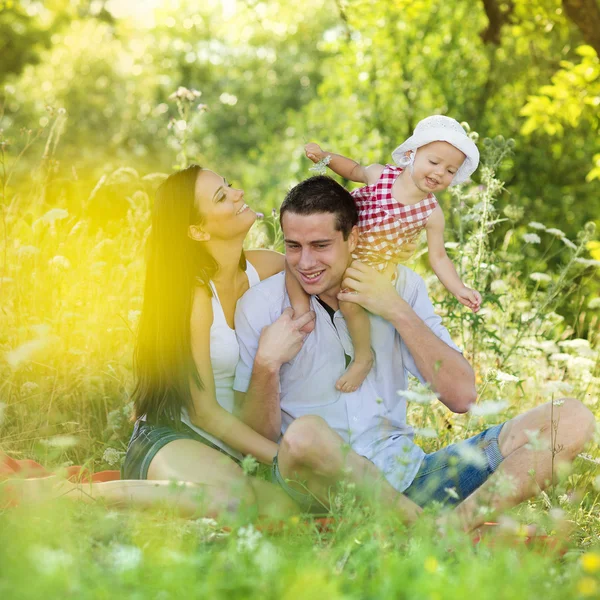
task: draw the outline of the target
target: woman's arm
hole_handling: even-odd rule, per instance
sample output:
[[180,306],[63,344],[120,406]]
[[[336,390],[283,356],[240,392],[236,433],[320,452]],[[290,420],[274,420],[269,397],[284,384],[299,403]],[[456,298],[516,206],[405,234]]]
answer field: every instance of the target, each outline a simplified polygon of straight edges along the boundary
[[269,249],[257,249],[245,251],[246,258],[254,267],[258,273],[261,281],[285,269],[285,255]]
[[211,298],[206,288],[197,288],[194,298],[191,319],[191,339],[193,356],[202,384],[202,389],[198,388],[194,381],[190,381],[193,409],[190,413],[191,422],[224,442],[232,448],[244,454],[251,454],[262,463],[270,464],[277,452],[278,446],[255,431],[226,410],[217,401],[210,355],[210,330],[213,318]]

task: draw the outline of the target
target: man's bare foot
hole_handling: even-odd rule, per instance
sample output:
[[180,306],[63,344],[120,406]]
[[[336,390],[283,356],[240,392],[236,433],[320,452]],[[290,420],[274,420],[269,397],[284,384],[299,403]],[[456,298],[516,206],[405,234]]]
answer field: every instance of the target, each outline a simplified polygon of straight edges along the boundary
[[370,351],[368,359],[364,360],[355,358],[346,371],[337,381],[335,386],[338,391],[347,393],[356,391],[364,381],[371,369],[374,362],[372,353]]

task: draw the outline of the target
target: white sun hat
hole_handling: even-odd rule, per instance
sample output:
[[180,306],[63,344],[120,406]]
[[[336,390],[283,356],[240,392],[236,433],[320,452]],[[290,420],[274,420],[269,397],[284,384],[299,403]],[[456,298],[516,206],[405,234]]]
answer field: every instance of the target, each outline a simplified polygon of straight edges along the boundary
[[468,180],[470,176],[478,167],[480,155],[476,145],[469,137],[464,129],[456,120],[446,116],[434,115],[421,120],[416,126],[412,136],[395,149],[392,153],[392,157],[397,165],[403,166],[407,163],[402,160],[406,152],[414,151],[427,144],[437,141],[444,141],[450,144],[465,154],[466,158],[454,176],[450,186],[456,185]]

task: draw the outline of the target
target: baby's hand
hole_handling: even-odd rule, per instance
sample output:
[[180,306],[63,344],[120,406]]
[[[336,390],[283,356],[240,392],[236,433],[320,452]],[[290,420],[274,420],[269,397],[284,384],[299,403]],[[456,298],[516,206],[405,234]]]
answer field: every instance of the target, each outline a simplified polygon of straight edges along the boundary
[[474,313],[478,312],[481,306],[482,298],[480,294],[475,290],[465,287],[458,291],[458,292],[455,296],[461,303],[471,309]]
[[323,159],[327,154],[322,150],[318,144],[314,143],[309,143],[305,145],[305,151],[306,155],[312,162],[316,163]]

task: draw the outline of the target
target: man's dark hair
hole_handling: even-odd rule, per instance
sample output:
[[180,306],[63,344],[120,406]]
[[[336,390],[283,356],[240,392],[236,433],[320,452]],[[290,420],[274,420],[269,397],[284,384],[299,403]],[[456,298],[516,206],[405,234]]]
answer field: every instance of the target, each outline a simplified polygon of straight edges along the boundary
[[341,231],[346,241],[352,229],[358,223],[358,211],[354,200],[350,192],[330,177],[319,175],[306,179],[289,190],[280,208],[280,224],[285,212],[295,213],[301,215],[310,215],[320,213],[333,213],[336,217],[336,230]]

